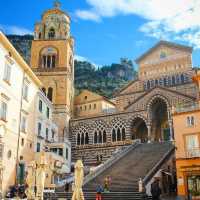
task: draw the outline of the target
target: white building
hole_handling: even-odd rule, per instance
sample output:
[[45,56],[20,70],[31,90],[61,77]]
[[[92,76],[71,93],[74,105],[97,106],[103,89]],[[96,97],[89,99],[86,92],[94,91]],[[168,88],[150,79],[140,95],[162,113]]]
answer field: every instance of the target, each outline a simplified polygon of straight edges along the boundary
[[35,106],[37,98],[37,94],[41,85],[41,83],[26,63],[8,40],[3,34],[4,33],[0,32],[0,133],[1,139],[0,139],[3,144],[2,159],[2,164],[3,168],[1,190],[5,193],[9,186],[18,183],[24,183],[25,171],[26,167],[29,162],[34,159],[34,144],[35,138],[34,134],[35,126]]

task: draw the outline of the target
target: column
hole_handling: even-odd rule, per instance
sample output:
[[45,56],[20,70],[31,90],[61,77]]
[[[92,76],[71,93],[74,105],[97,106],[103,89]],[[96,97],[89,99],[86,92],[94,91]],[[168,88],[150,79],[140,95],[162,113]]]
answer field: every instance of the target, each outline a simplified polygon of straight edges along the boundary
[[148,135],[148,143],[151,143],[151,124],[149,124],[147,125]]
[[173,129],[173,124],[171,119],[167,122],[169,123],[170,133],[170,141],[173,141],[174,140]]

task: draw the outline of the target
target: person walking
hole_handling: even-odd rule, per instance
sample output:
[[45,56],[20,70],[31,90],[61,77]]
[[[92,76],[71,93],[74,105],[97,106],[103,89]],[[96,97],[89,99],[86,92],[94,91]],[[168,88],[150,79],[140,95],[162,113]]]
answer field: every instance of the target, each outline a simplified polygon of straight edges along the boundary
[[102,197],[103,187],[99,184],[96,189],[96,200],[102,200]]
[[159,184],[159,180],[155,180],[151,185],[151,188],[152,200],[160,200],[161,190]]

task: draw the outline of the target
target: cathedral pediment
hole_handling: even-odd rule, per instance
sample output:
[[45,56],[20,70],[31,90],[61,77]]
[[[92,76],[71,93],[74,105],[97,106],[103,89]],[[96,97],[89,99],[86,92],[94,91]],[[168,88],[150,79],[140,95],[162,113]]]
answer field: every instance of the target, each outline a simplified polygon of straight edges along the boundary
[[138,58],[136,59],[136,63],[138,63],[140,65],[148,64],[152,62],[151,61],[159,60],[163,60],[168,57],[171,57],[177,55],[191,54],[192,52],[192,48],[188,46],[186,46],[174,43],[165,41],[161,41],[158,43]]
[[129,105],[124,108],[125,111],[135,111],[146,110],[147,108],[147,106],[152,99],[157,98],[165,99],[165,100],[168,104],[171,107],[176,105],[179,103],[183,103],[194,102],[196,99],[194,97],[187,95],[181,93],[170,89],[158,86],[148,91],[144,94],[142,95]]

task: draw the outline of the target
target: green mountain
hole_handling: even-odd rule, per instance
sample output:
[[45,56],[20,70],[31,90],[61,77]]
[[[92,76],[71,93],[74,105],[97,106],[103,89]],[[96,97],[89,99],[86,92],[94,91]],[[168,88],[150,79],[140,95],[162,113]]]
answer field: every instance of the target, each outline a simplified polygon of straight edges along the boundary
[[[75,60],[75,82],[76,94],[78,94],[81,90],[86,89],[108,97],[111,97],[114,91],[117,90],[125,85],[130,81],[135,79],[137,77],[137,73],[134,68],[133,63],[131,60],[122,57],[119,63],[114,63],[110,65],[106,65],[98,68],[91,63],[87,61],[81,61]],[[29,64],[30,60],[31,43],[33,39],[33,35],[26,35],[22,36],[16,35],[7,35],[8,38],[14,46]]]

